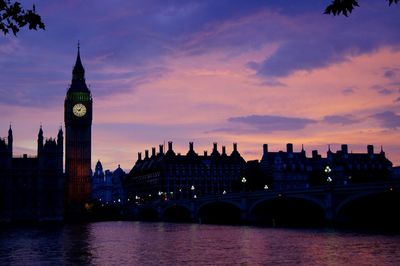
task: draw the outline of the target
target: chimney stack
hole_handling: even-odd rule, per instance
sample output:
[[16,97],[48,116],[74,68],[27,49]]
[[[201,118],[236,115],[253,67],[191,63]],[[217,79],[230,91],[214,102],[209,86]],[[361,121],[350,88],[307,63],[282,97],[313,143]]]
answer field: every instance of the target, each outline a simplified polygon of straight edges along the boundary
[[138,161],[141,161],[142,159],[142,153],[140,152],[138,152]]
[[312,153],[312,157],[313,159],[317,159],[318,157],[318,150],[313,150]]
[[374,153],[374,146],[373,145],[369,145],[368,144],[367,149],[369,155],[373,155]]
[[168,150],[171,151],[172,151],[172,141],[169,141],[168,144]]
[[193,146],[193,142],[189,142],[189,150],[192,151],[194,150]]
[[233,143],[233,151],[236,152],[237,152],[237,143]]
[[349,154],[348,153],[348,145],[346,144],[342,144],[341,147],[342,153],[345,155]]
[[268,152],[268,144],[263,144],[263,155],[266,155]]
[[145,150],[145,159],[148,159],[149,157],[149,150]]
[[287,146],[287,153],[293,153],[293,144],[292,143],[288,143]]
[[225,155],[226,155],[226,147],[224,146],[222,146],[222,154]]
[[156,148],[154,147],[152,147],[152,156],[153,158],[156,154]]
[[163,145],[159,145],[159,154],[163,154],[164,153],[163,150]]

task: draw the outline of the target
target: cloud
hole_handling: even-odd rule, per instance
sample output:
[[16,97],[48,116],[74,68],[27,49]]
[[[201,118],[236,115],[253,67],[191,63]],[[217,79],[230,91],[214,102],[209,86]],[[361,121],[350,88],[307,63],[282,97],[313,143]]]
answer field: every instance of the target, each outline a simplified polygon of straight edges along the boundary
[[393,101],[396,103],[400,103],[400,97],[399,97]]
[[318,122],[315,120],[305,118],[291,117],[280,116],[266,115],[249,115],[251,116],[233,117],[229,118],[228,121],[229,122],[242,124],[250,126],[260,132],[288,131],[300,130],[305,128],[307,125],[312,124]]
[[355,93],[355,89],[354,89],[351,87],[347,88],[345,88],[341,91],[343,95],[350,95],[354,93]]
[[400,115],[398,115],[395,113],[391,111],[384,111],[386,112],[378,113],[374,114],[372,117],[380,123],[380,125],[386,128],[393,129],[399,128],[400,126]]
[[385,70],[383,75],[385,78],[392,79],[396,77],[396,70],[394,69],[388,69],[390,70]]
[[261,86],[278,87],[287,87],[287,85],[277,80],[273,79],[269,80],[267,80],[263,82],[260,84]]
[[388,89],[386,87],[379,85],[375,85],[371,86],[371,89],[376,90],[379,94],[384,95],[389,95],[394,93],[394,90]]
[[360,122],[360,120],[355,118],[353,115],[331,115],[329,116],[325,116],[323,119],[324,122],[332,124],[336,124],[349,125]]

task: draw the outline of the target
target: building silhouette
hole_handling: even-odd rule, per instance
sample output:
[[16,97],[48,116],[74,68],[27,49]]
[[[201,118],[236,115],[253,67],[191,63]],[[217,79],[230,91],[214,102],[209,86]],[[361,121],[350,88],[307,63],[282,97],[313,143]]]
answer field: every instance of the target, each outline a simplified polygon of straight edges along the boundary
[[189,199],[204,195],[229,193],[236,189],[240,189],[237,182],[242,176],[244,172],[246,163],[238,151],[236,142],[233,146],[232,154],[228,155],[223,145],[221,154],[218,150],[217,143],[214,143],[212,152],[208,155],[206,150],[203,155],[196,154],[192,142],[189,143],[189,149],[186,155],[176,154],[173,149],[172,142],[168,142],[168,149],[164,154],[163,145],[160,144],[158,154],[153,146],[151,156],[146,149],[144,158],[138,152],[138,159],[124,181],[124,185],[127,194],[127,198],[134,200],[149,200],[160,199],[164,200],[173,199]]
[[95,170],[92,177],[92,200],[104,205],[123,204],[126,200],[124,191],[122,185],[122,181],[125,177],[126,174],[121,168],[118,164],[118,168],[113,171],[107,170],[104,171],[102,165],[99,160],[96,164]]
[[61,127],[59,131],[56,139],[51,138],[44,140],[42,126],[39,130],[37,142],[37,156],[29,157],[25,154],[20,157],[13,157],[13,133],[10,125],[7,140],[0,138],[0,221],[57,221],[63,219],[64,199],[63,151],[63,133]]
[[91,130],[93,111],[92,107],[93,103],[91,93],[86,84],[85,79],[85,71],[81,62],[79,45],[76,62],[72,72],[72,82],[67,92],[64,104],[64,115],[66,134],[65,170],[66,178],[66,215],[74,217],[76,213],[84,211],[85,205],[90,198],[91,192]]
[[317,150],[312,151],[312,157],[306,157],[306,153],[303,147],[300,152],[293,152],[293,144],[289,143],[285,152],[284,151],[274,152],[269,152],[267,143],[263,145],[263,155],[259,163],[260,170],[267,179],[270,180],[270,187],[278,190],[299,189],[304,189],[311,186],[333,184],[344,185],[352,183],[361,183],[379,181],[384,181],[391,177],[392,163],[387,159],[383,149],[378,153],[374,153],[374,147],[368,144],[366,153],[356,153],[348,152],[348,145],[342,144],[341,149],[333,153],[329,146],[326,158],[319,155]]

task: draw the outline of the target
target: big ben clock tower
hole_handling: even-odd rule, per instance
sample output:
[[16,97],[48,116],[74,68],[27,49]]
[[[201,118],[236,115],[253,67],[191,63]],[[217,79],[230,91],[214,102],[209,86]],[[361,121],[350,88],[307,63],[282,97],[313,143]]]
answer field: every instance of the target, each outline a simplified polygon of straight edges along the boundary
[[66,213],[67,217],[84,211],[85,205],[88,201],[90,197],[91,191],[91,138],[92,112],[92,98],[91,93],[86,84],[85,79],[85,72],[81,61],[79,45],[76,62],[72,72],[72,81],[70,87],[67,92],[64,105],[64,115],[66,134],[65,140],[66,140],[65,164],[66,182]]

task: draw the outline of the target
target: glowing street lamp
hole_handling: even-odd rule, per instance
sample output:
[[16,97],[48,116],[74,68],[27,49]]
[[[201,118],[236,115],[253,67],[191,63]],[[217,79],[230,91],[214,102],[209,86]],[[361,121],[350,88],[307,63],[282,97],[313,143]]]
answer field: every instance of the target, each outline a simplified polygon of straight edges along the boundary
[[264,190],[268,190],[269,189],[268,185],[265,185],[264,188]]
[[331,177],[329,176],[332,171],[330,167],[328,166],[326,166],[324,170],[324,171],[327,175],[327,177],[326,181],[329,183],[331,183],[333,181]]
[[326,166],[324,171],[326,171],[324,172],[328,174],[332,171],[331,168],[328,166]]
[[245,191],[245,185],[247,181],[247,180],[244,176],[241,181],[243,185],[243,191]]
[[195,189],[194,185],[192,185],[191,188],[192,191],[196,190]]
[[226,190],[224,190],[222,194],[225,195],[226,194]]

